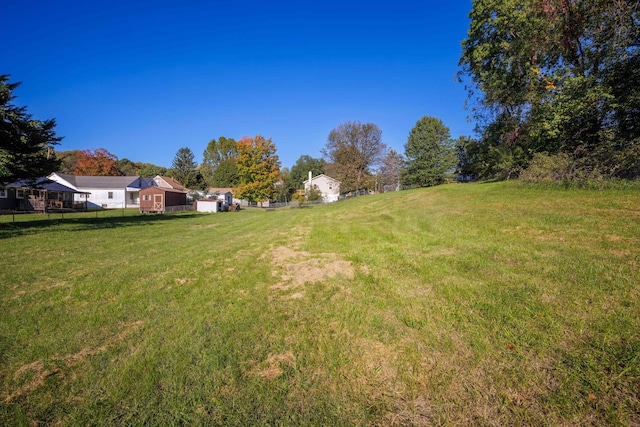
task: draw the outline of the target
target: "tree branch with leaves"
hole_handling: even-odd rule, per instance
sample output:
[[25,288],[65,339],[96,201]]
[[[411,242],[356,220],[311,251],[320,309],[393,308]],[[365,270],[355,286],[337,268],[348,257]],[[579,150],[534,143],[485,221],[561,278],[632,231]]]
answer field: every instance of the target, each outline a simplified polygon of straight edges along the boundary
[[276,152],[276,148],[270,137],[268,140],[259,134],[253,138],[247,137],[242,138],[237,144],[238,157],[236,162],[238,171],[239,183],[234,192],[236,198],[243,199],[252,202],[262,202],[271,200],[274,196],[276,192],[275,184],[279,179],[280,162]]

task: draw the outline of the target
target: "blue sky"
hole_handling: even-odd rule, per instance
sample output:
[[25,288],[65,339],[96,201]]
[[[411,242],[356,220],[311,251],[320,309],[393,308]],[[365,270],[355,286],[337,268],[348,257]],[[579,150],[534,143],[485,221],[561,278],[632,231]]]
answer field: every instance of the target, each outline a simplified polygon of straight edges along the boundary
[[204,149],[211,138],[264,135],[274,141],[283,166],[291,167],[302,154],[320,157],[330,131],[345,121],[373,122],[381,128],[384,143],[402,153],[411,128],[424,114],[439,117],[450,129],[453,137],[472,134],[474,125],[467,120],[465,85],[455,81],[462,41],[466,36],[471,0],[362,2],[328,0],[320,2],[288,1],[185,0],[175,1],[43,1],[13,0],[3,5],[3,24],[0,28],[0,74],[11,74],[11,81],[21,81],[14,104],[25,106],[36,119],[56,118],[58,135],[65,137],[57,150],[104,148],[121,158],[169,167],[179,147],[190,147],[199,163]]

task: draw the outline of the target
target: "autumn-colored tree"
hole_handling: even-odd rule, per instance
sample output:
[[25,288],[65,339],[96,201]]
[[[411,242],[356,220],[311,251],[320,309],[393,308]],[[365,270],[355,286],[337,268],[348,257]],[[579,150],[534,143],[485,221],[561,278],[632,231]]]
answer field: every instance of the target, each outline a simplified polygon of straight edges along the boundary
[[99,148],[94,150],[82,150],[77,155],[78,159],[75,167],[74,174],[81,176],[120,176],[120,171],[118,165],[118,160],[116,156],[103,148]]
[[235,190],[235,197],[253,202],[259,202],[271,200],[275,194],[276,189],[275,185],[279,178],[279,170],[280,164],[278,156],[276,154],[276,148],[271,138],[267,139],[260,135],[253,138],[247,137],[242,138],[237,144],[238,152],[237,165],[240,184]]

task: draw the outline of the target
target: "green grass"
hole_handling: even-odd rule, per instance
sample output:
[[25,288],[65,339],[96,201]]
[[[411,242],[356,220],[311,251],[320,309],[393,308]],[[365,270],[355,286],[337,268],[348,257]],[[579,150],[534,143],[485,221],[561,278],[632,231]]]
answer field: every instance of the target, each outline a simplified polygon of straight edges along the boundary
[[610,425],[636,425],[640,417],[640,188],[565,191],[510,182],[445,186],[365,197],[311,209],[255,210],[209,215],[192,213],[143,217],[127,211],[96,218],[95,212],[61,218],[40,215],[0,218],[0,425]]

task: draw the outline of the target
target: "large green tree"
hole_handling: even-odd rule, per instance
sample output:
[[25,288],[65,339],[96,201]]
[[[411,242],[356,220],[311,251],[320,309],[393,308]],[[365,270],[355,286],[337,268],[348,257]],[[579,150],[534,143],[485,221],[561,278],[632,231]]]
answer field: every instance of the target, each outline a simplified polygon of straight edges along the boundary
[[295,189],[304,189],[304,181],[308,179],[309,171],[315,176],[325,173],[326,161],[321,158],[314,158],[308,155],[301,155],[291,169],[290,176],[291,181]]
[[326,144],[322,152],[328,163],[326,167],[328,173],[341,182],[341,192],[352,191],[359,192],[359,190],[371,187],[373,182],[372,177],[373,169],[378,165],[386,150],[386,146],[382,141],[382,132],[375,123],[364,123],[347,121],[331,131]]
[[296,189],[291,178],[291,172],[289,168],[285,167],[280,169],[279,178],[275,185],[276,189],[275,200],[278,202],[288,202],[291,200],[292,196]]
[[222,136],[217,139],[212,139],[208,144],[203,154],[203,160],[200,169],[205,181],[209,187],[233,187],[237,185],[239,181],[238,170],[236,163],[237,155],[238,157],[237,142],[232,138],[227,138]]
[[56,151],[56,156],[61,163],[58,171],[64,173],[69,174],[73,174],[78,162],[80,154],[80,150],[67,150],[65,151]]
[[139,164],[128,159],[125,158],[118,160],[118,168],[121,175],[126,176],[135,176],[139,175]]
[[423,116],[412,129],[405,147],[406,166],[401,175],[403,185],[427,187],[440,184],[445,182],[446,175],[452,171],[456,164],[456,160],[449,129],[440,119],[430,116]]
[[276,193],[276,184],[279,179],[279,172],[280,164],[278,156],[276,154],[276,148],[271,138],[267,139],[260,135],[253,138],[247,137],[243,138],[237,143],[238,151],[237,164],[240,182],[236,188],[234,194],[236,198],[243,199],[252,202],[262,202],[271,200]]
[[201,175],[199,173],[193,152],[187,146],[179,149],[174,158],[170,172],[175,179],[189,189],[198,188],[202,186],[200,179]]
[[42,121],[34,119],[27,112],[25,107],[18,107],[11,103],[15,97],[13,93],[20,83],[9,83],[9,75],[0,75],[0,186],[19,180],[34,182],[38,179],[58,170],[60,163],[53,151],[53,147],[60,142],[61,138],[55,135],[55,128],[56,124],[54,119]]
[[470,15],[471,21],[467,39],[463,41],[460,63],[466,76],[470,78],[470,103],[480,124],[481,143],[494,148],[484,150],[504,165],[520,169],[536,152],[569,153],[579,165],[598,168],[612,176],[631,177],[640,175],[640,71],[640,2],[625,0],[474,0]]
[[162,176],[167,174],[168,170],[167,168],[150,163],[139,163],[139,170],[138,172],[141,177],[152,178],[158,175]]

